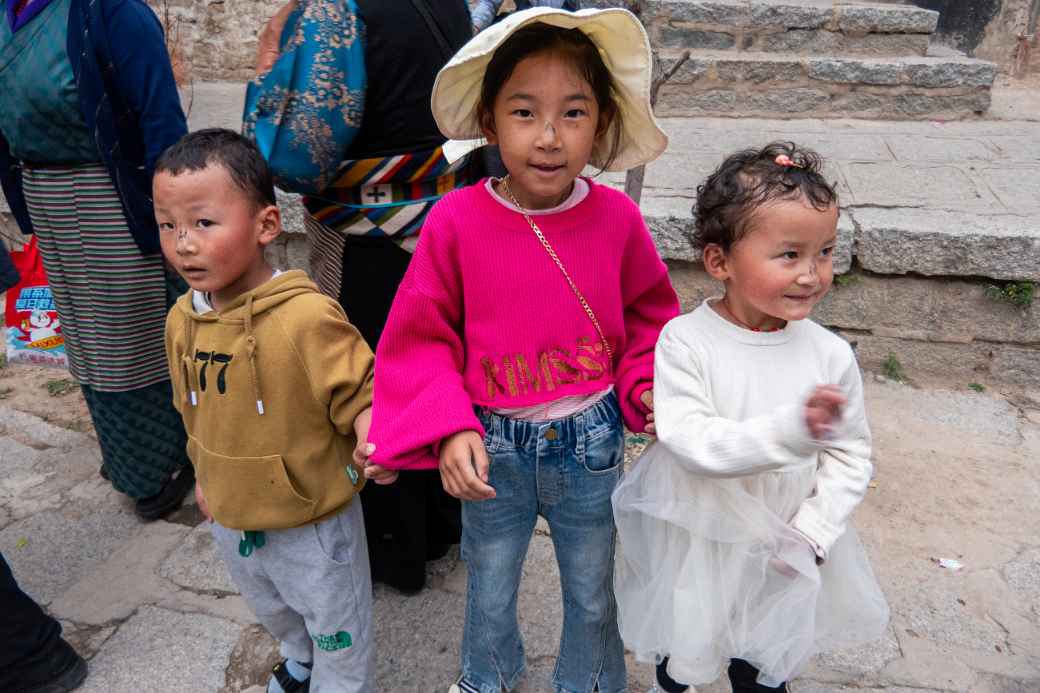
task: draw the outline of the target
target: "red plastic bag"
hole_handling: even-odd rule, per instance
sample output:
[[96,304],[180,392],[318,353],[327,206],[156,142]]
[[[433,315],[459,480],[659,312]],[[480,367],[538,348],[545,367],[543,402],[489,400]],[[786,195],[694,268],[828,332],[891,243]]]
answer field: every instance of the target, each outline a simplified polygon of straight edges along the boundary
[[21,277],[20,282],[6,292],[5,321],[7,329],[7,362],[21,362],[68,367],[64,338],[51,290],[48,284],[35,235],[31,241],[20,251],[11,251],[11,257]]

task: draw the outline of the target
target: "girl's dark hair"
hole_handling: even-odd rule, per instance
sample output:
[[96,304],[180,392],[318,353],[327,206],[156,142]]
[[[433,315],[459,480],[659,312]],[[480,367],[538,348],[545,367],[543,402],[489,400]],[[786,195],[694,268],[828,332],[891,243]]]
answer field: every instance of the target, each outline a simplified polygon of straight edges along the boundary
[[163,152],[155,166],[155,173],[164,172],[176,176],[185,171],[197,172],[211,165],[220,165],[226,170],[232,181],[259,209],[276,203],[272,173],[265,159],[254,143],[236,132],[227,129],[212,128],[196,131],[186,135]]
[[607,122],[606,136],[611,139],[607,159],[601,163],[603,169],[608,168],[616,159],[621,143],[623,129],[622,116],[616,100],[614,82],[594,42],[580,29],[567,29],[539,22],[535,22],[518,29],[496,50],[486,68],[477,109],[477,118],[482,127],[489,127],[498,93],[521,61],[533,55],[547,52],[559,54],[571,62],[579,74],[591,87],[601,115]]
[[[692,245],[701,250],[709,244],[717,244],[727,253],[733,244],[745,235],[757,210],[767,203],[778,200],[803,199],[821,212],[828,209],[837,202],[837,192],[834,186],[826,181],[821,172],[823,160],[815,151],[798,147],[794,142],[772,142],[760,150],[748,149],[729,155],[697,190],[697,199],[694,207],[695,227]],[[777,164],[778,157],[788,157],[793,165]]]

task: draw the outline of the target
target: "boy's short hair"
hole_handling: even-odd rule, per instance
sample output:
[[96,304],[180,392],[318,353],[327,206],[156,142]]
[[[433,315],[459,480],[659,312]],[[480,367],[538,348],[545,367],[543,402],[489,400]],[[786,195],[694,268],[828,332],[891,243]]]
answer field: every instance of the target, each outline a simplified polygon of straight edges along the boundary
[[211,165],[220,165],[227,171],[234,184],[253,201],[258,208],[277,204],[272,173],[265,159],[254,143],[234,131],[220,128],[209,128],[189,133],[164,151],[155,165],[155,174],[166,173],[176,176],[185,171],[200,171]]
[[751,229],[755,213],[764,205],[773,201],[802,199],[821,211],[828,209],[838,201],[837,189],[822,176],[822,158],[815,152],[791,142],[773,142],[760,149],[747,149],[728,156],[697,190],[697,199],[693,209],[695,225],[692,241],[695,248],[702,251],[708,244],[716,244],[726,252]]

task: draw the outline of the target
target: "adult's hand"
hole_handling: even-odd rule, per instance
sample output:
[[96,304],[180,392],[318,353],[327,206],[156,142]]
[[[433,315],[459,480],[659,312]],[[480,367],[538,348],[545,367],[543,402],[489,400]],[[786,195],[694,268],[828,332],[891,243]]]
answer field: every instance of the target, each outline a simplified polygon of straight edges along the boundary
[[256,72],[258,76],[268,72],[273,66],[280,54],[279,45],[281,35],[288,17],[296,7],[298,0],[292,0],[282,7],[267,23],[259,34],[256,64]]

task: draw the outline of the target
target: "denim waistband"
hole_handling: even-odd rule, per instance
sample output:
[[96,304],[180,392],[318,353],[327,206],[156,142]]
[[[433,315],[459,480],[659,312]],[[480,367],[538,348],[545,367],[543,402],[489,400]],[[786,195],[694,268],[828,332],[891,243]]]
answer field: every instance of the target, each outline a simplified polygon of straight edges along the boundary
[[[616,392],[612,391],[593,405],[569,417],[541,422],[533,422],[514,419],[491,412],[487,407],[477,407],[476,412],[488,436],[495,438],[501,442],[523,447],[540,439],[549,441],[558,446],[573,446],[583,441],[586,436],[600,429],[621,426],[621,415]],[[554,432],[549,434],[551,428]]]

